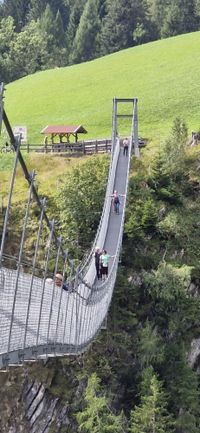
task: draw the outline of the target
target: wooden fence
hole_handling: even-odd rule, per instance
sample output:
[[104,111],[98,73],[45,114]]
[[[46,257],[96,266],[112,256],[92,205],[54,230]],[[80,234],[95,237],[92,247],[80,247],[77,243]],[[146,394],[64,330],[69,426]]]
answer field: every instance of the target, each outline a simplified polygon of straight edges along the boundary
[[20,148],[27,151],[28,153],[33,151],[43,153],[63,153],[72,155],[73,154],[83,154],[103,153],[111,151],[111,139],[103,139],[99,140],[93,140],[83,141],[75,143],[53,143],[41,146],[36,144],[21,144]]
[[[83,141],[75,143],[50,143],[46,145],[34,144],[21,144],[20,149],[28,152],[28,153],[33,151],[43,153],[63,153],[69,155],[87,155],[97,153],[106,153],[111,151],[111,139],[99,139],[97,140],[91,140]],[[145,141],[139,138],[139,147],[145,147]]]

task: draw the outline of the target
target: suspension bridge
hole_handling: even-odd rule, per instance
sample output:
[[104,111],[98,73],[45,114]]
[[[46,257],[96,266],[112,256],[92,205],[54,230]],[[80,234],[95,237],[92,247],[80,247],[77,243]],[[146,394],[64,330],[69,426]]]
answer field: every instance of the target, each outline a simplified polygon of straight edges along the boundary
[[[0,89],[0,130],[3,122],[8,134],[11,145],[15,151],[13,167],[3,224],[0,253],[0,368],[21,364],[25,361],[38,359],[53,356],[74,355],[79,354],[86,350],[100,330],[104,321],[107,316],[113,293],[117,272],[122,241],[130,163],[132,151],[139,157],[138,137],[137,98],[113,99],[112,130],[112,144],[106,193],[101,217],[97,232],[91,249],[86,259],[74,270],[73,262],[68,256],[68,252],[64,250],[62,238],[57,235],[55,228],[55,221],[49,220],[46,209],[46,200],[39,197],[35,182],[35,171],[29,173],[20,149],[20,138],[14,135],[5,111],[3,94],[4,88],[2,83]],[[17,254],[11,261],[6,253],[6,246],[14,186],[16,180],[18,164],[20,165],[28,185],[28,195]],[[33,205],[38,207],[37,229],[31,261],[25,271],[24,263],[24,252],[28,222],[31,217],[31,210]],[[107,250],[112,257],[109,264],[109,275],[105,281],[97,280],[94,259],[94,252],[97,245],[101,248]],[[120,146],[120,139],[118,135],[118,120],[121,116],[130,119],[130,129],[127,135],[130,142],[128,156],[123,156],[123,150]],[[70,265],[69,291],[63,290],[55,284],[55,274],[61,270],[61,262],[64,278],[66,262]],[[44,240],[43,231],[48,229],[48,233],[46,245],[44,249],[44,268],[38,273],[37,259],[41,251],[41,244]],[[115,189],[121,196],[120,215],[113,214],[111,203],[111,197]],[[131,114],[119,114],[119,107],[122,103],[129,104]],[[50,260],[54,259],[54,274],[51,282],[47,279]]]

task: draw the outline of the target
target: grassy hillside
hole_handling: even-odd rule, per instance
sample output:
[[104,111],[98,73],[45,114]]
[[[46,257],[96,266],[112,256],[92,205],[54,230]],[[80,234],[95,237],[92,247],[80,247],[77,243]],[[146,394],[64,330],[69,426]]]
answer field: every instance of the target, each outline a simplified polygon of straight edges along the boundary
[[[172,119],[177,116],[183,117],[187,123],[190,130],[198,129],[200,125],[199,112],[200,86],[200,32],[189,34],[155,42],[125,50],[93,61],[69,67],[45,71],[24,78],[12,83],[7,86],[5,107],[8,115],[13,125],[27,125],[30,143],[41,143],[42,139],[40,132],[42,128],[49,124],[83,124],[89,133],[88,137],[103,137],[111,135],[112,97],[130,97],[137,96],[139,100],[139,131],[140,135],[151,138],[155,144],[167,134],[172,123]],[[123,133],[123,123],[118,132]]]

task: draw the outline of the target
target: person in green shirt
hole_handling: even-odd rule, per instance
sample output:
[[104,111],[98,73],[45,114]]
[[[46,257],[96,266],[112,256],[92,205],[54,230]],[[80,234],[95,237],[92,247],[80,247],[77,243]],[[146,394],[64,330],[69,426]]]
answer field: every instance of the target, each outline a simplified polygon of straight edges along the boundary
[[109,259],[112,257],[114,257],[114,254],[113,256],[109,255],[105,249],[104,249],[102,253],[100,258],[101,262],[101,270],[102,280],[105,280],[107,278],[108,274],[108,269]]

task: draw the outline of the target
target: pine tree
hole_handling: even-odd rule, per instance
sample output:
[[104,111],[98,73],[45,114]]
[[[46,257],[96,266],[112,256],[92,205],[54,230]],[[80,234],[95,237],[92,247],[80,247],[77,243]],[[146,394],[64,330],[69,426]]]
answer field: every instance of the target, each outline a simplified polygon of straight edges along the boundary
[[41,17],[39,22],[41,31],[46,42],[47,51],[48,53],[48,57],[47,66],[50,67],[57,65],[57,52],[56,48],[55,27],[55,19],[50,6],[48,3]]
[[73,43],[80,20],[83,10],[87,0],[75,0],[73,6],[71,7],[71,11],[69,19],[69,21],[66,32],[67,45],[68,53],[68,57],[70,54],[71,58],[73,54],[72,49]]
[[167,399],[161,385],[155,375],[151,379],[149,394],[142,396],[140,405],[135,407],[131,412],[130,433],[172,433],[174,430],[174,423],[172,417],[167,410]]
[[44,12],[46,8],[48,0],[30,0],[29,15],[28,13],[29,20],[36,20],[41,18],[41,16]]
[[198,380],[197,375],[188,364],[183,340],[182,341],[167,344],[165,362],[163,366],[163,379],[165,380],[167,392],[170,396],[171,404],[173,411],[176,415],[177,421],[176,420],[177,431],[180,433],[199,433],[199,399]]
[[123,0],[118,0],[114,2],[111,0],[107,0],[107,13],[102,23],[100,38],[101,52],[103,54],[114,52],[127,47],[128,45],[129,21],[130,21],[129,8],[129,1]]
[[122,414],[118,415],[114,415],[108,407],[108,403],[106,397],[102,394],[100,384],[100,380],[94,372],[88,380],[88,384],[86,389],[84,398],[85,402],[85,406],[83,407],[82,411],[77,414],[77,419],[79,426],[79,431],[87,433],[93,432],[94,433],[123,433],[124,418]]
[[198,28],[198,21],[196,13],[196,7],[195,0],[172,0],[166,8],[165,18],[161,30],[161,36],[163,37],[170,36],[193,31]]
[[1,8],[1,15],[5,17],[11,16],[13,17],[16,30],[18,33],[23,28],[27,21],[27,17],[29,9],[30,4],[30,0],[4,0],[4,1]]
[[164,354],[163,353],[162,341],[158,333],[155,328],[151,325],[149,321],[146,321],[145,325],[144,326],[139,332],[139,338],[138,353],[139,361],[141,366],[145,366],[147,367],[154,363],[159,363],[164,360],[163,359]]
[[55,22],[54,30],[55,42],[58,48],[59,47],[64,47],[66,43],[66,39],[64,30],[63,25],[62,17],[60,11],[58,10],[56,15]]
[[98,9],[96,0],[88,0],[86,4],[82,15],[80,21],[75,37],[73,45],[73,51],[71,57],[72,62],[81,62],[86,61],[92,59],[96,56],[97,48],[97,37],[100,27],[100,23],[98,15]]
[[3,81],[7,83],[13,79],[13,73],[15,69],[15,67],[11,53],[11,48],[16,38],[16,36],[14,22],[13,18],[10,15],[9,17],[1,19],[0,20],[0,71],[1,81]]
[[117,0],[115,1],[111,0],[107,0],[107,13],[102,21],[100,36],[100,53],[104,55],[108,53],[115,52],[133,45],[134,44],[133,37],[133,31],[137,28],[138,24],[144,23],[144,28],[146,25],[147,16],[148,14],[147,9],[148,9],[147,5],[146,0]]
[[163,25],[164,20],[166,15],[166,10],[168,3],[166,0],[146,0],[148,1],[149,9],[149,13],[151,21],[155,26],[157,29],[157,37],[159,38],[161,34],[161,29]]

